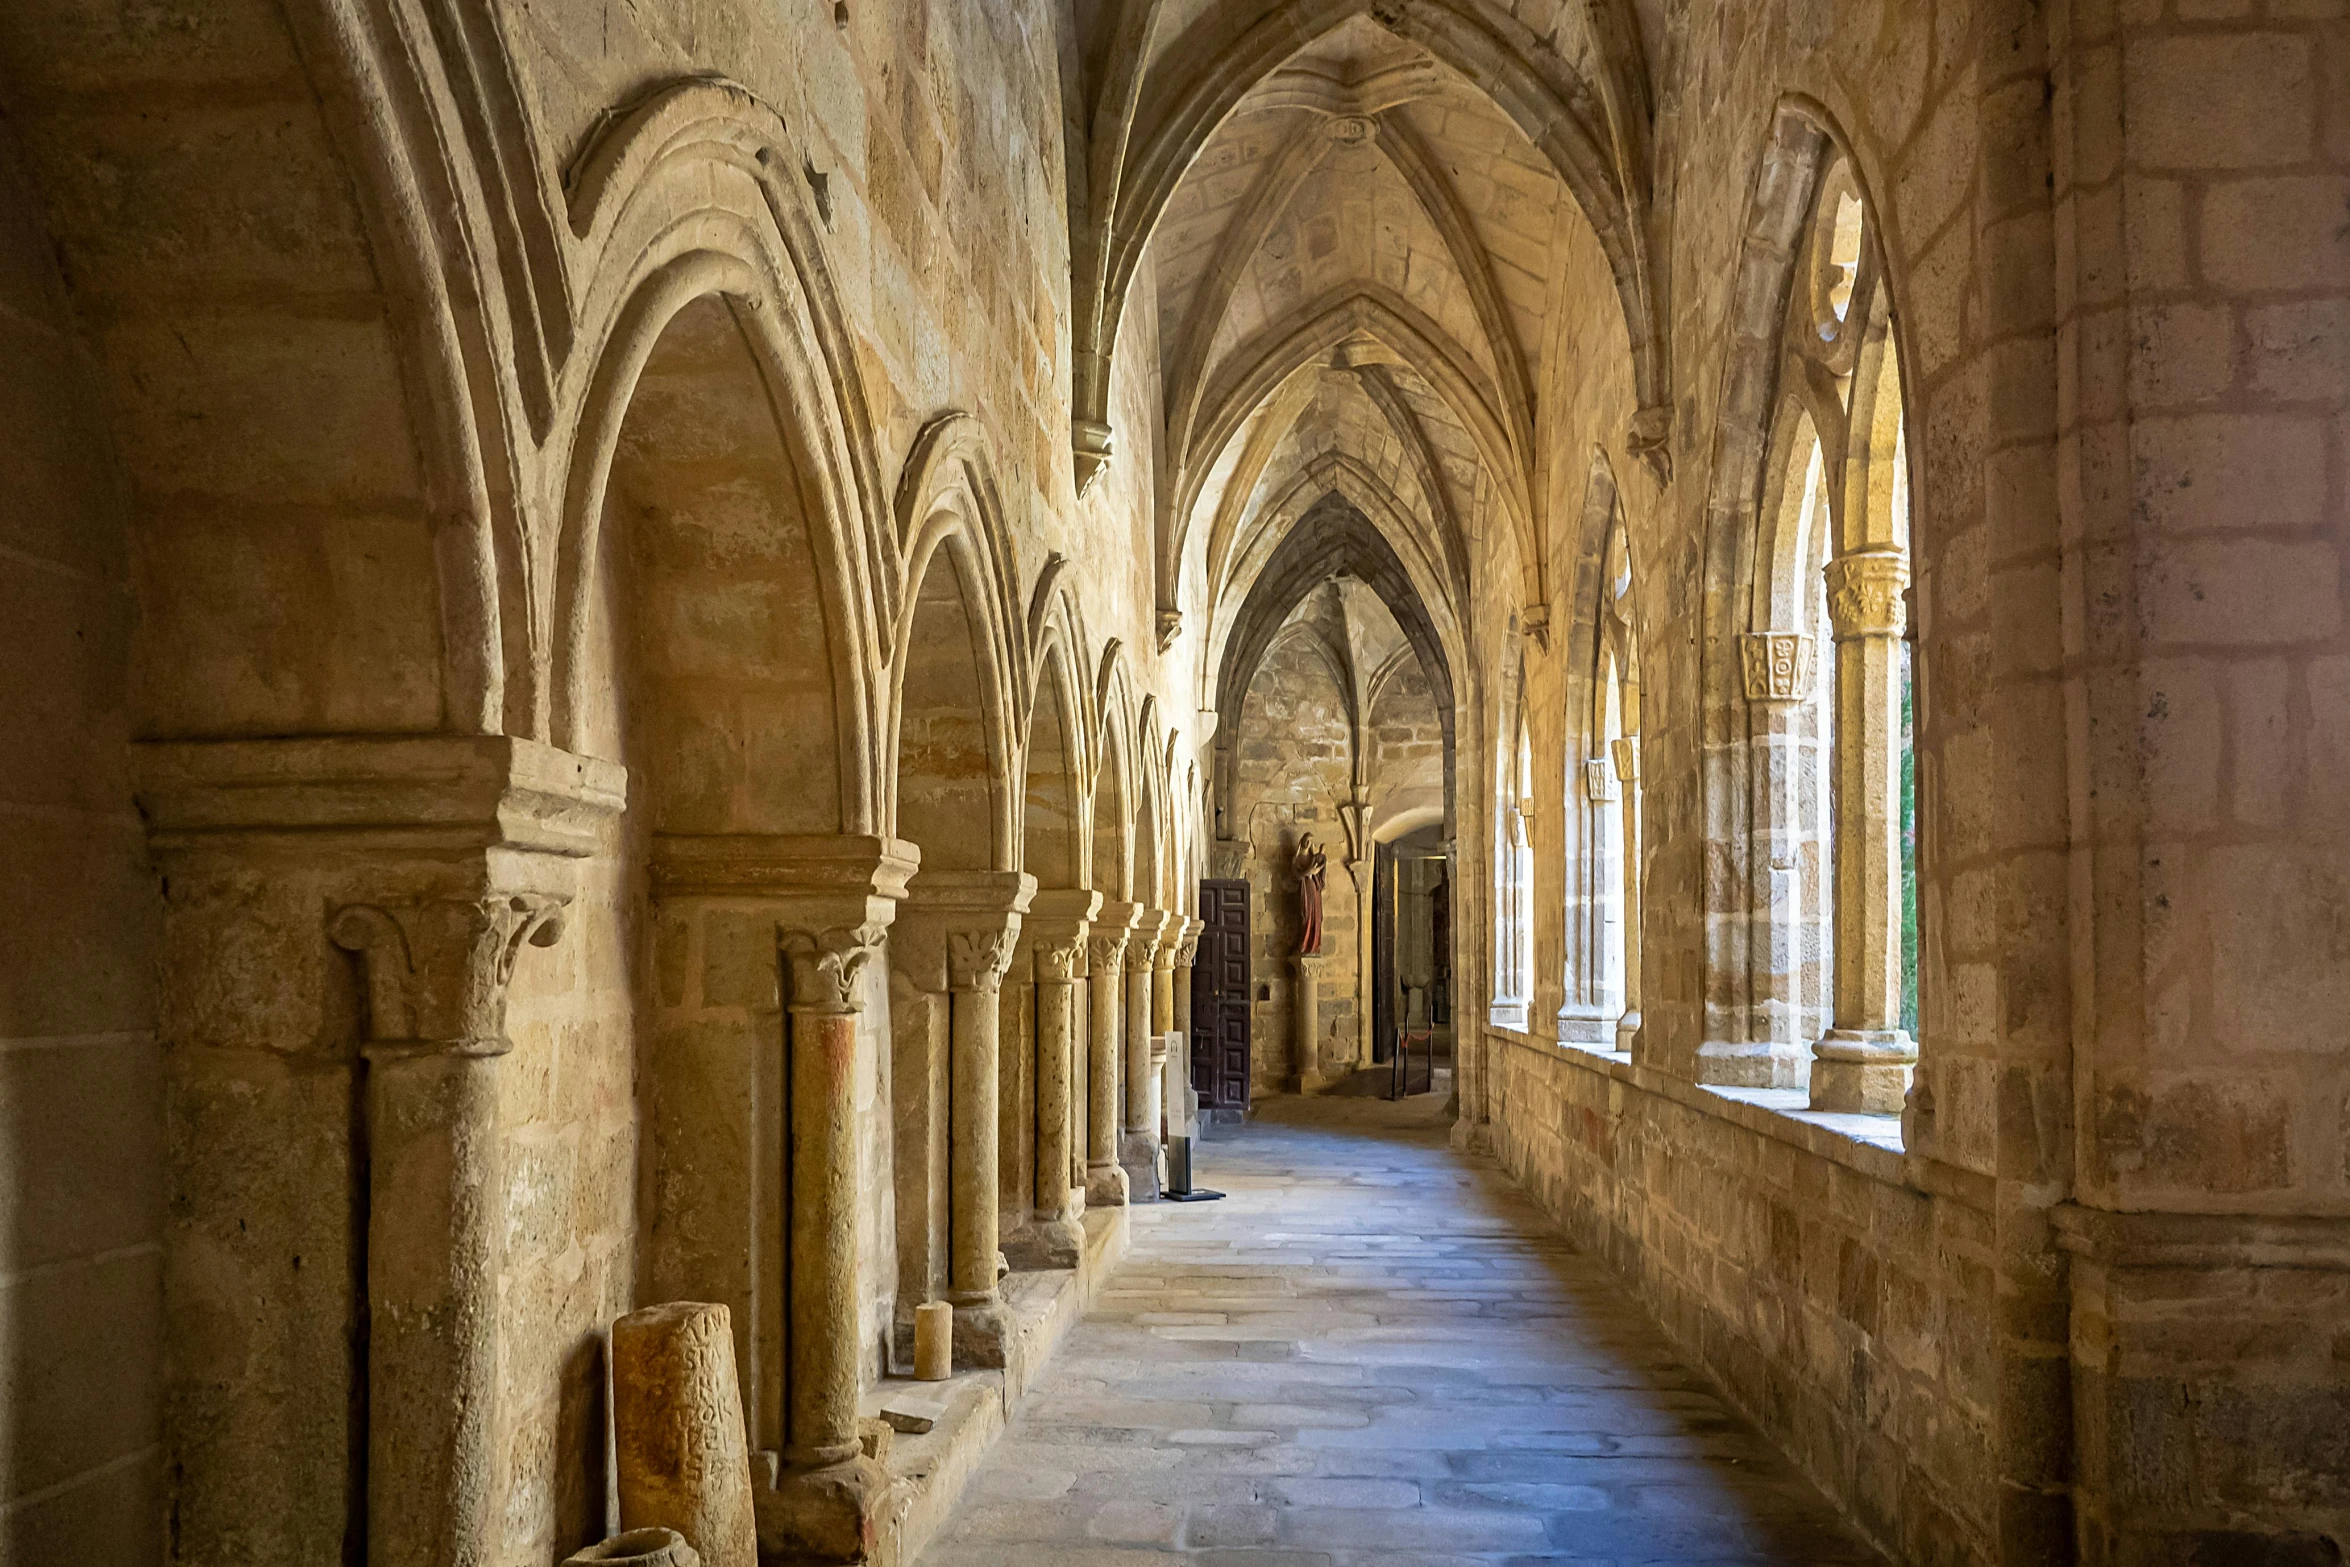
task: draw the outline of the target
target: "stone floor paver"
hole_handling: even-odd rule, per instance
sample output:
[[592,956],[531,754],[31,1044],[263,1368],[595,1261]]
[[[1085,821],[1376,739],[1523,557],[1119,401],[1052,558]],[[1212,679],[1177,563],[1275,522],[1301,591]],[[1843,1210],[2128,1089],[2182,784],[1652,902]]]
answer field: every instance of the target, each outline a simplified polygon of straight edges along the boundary
[[1453,1154],[1435,1102],[1276,1098],[1245,1129],[1199,1147],[1197,1180],[1230,1193],[1224,1202],[1137,1207],[1130,1254],[1029,1396],[924,1561],[930,1567],[1349,1567],[1517,1567],[1521,1564],[1870,1563],[1881,1561],[1790,1466],[1678,1359],[1658,1328],[1597,1262],[1574,1251],[1489,1163]]

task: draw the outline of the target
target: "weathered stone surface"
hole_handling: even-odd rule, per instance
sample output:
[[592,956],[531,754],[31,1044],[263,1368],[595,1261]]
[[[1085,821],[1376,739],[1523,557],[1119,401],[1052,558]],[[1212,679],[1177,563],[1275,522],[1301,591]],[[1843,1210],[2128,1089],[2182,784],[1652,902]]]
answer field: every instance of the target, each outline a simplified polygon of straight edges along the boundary
[[680,1302],[641,1309],[615,1321],[612,1331],[613,1420],[621,1522],[628,1531],[674,1530],[710,1567],[756,1567],[757,1544],[749,1460],[727,1309],[721,1305]]

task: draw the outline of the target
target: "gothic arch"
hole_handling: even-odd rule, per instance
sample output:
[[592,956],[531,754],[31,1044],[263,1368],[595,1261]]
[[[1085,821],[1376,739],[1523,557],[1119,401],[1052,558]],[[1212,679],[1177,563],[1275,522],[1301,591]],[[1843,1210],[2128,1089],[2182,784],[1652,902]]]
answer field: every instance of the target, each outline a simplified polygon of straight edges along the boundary
[[983,427],[968,415],[951,412],[932,421],[918,437],[901,476],[895,509],[906,584],[898,596],[901,610],[892,640],[890,729],[882,753],[891,770],[886,794],[893,801],[892,834],[896,834],[902,732],[908,709],[906,686],[914,661],[925,586],[943,551],[968,628],[968,658],[976,670],[983,707],[988,770],[990,869],[1011,870],[1019,866],[1021,718],[1027,708],[1020,695],[1028,686],[1010,562],[1010,543],[994,478],[991,449]]
[[717,79],[666,86],[609,128],[574,169],[571,222],[591,259],[582,295],[580,342],[589,351],[564,458],[567,477],[556,545],[548,678],[517,715],[565,746],[576,732],[588,583],[613,443],[652,344],[678,312],[703,295],[725,296],[762,364],[770,406],[790,448],[817,548],[820,601],[833,656],[843,831],[873,832],[886,813],[874,740],[883,722],[867,671],[882,665],[882,630],[895,622],[900,588],[864,398],[823,255],[820,222],[807,210],[783,120],[746,89]]

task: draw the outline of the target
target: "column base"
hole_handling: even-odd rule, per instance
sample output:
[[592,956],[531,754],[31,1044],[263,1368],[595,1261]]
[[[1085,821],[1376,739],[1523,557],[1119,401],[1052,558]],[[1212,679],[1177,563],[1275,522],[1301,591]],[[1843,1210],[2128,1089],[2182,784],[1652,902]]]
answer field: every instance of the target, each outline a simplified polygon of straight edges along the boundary
[[1007,1364],[1008,1346],[1013,1330],[1009,1309],[998,1295],[991,1294],[981,1301],[958,1302],[954,1305],[952,1343],[953,1362],[957,1368],[1001,1369]]
[[1060,1216],[1050,1217],[1039,1216],[1006,1243],[1007,1253],[1016,1269],[1031,1271],[1077,1268],[1083,1250],[1084,1234],[1081,1222],[1073,1217]]
[[851,1563],[869,1560],[877,1550],[881,1516],[889,1485],[885,1470],[861,1454],[834,1464],[784,1471],[772,1490],[761,1488],[755,1492],[759,1557],[762,1562],[802,1561]]
[[1698,1046],[1694,1080],[1706,1086],[1785,1089],[1803,1086],[1806,1077],[1803,1047],[1789,1041],[1707,1041]]
[[1120,1166],[1126,1177],[1129,1203],[1157,1201],[1161,1195],[1157,1140],[1147,1133],[1130,1131],[1121,1135]]
[[1093,1207],[1108,1207],[1125,1206],[1128,1202],[1128,1182],[1125,1170],[1115,1163],[1104,1165],[1089,1165],[1085,1193],[1086,1204]]
[[1838,1113],[1899,1114],[1903,1108],[1917,1057],[1913,1040],[1902,1030],[1871,1031],[1831,1030],[1815,1047],[1811,1073],[1811,1110]]

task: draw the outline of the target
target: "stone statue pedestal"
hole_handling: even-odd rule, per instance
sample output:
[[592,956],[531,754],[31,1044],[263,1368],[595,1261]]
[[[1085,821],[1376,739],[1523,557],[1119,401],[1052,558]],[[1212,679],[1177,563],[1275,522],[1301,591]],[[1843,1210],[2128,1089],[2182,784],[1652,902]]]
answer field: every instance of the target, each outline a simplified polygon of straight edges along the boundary
[[1293,958],[1295,977],[1292,993],[1292,1073],[1287,1086],[1295,1093],[1317,1093],[1327,1086],[1329,1081],[1319,1069],[1319,972],[1325,953],[1296,953]]

